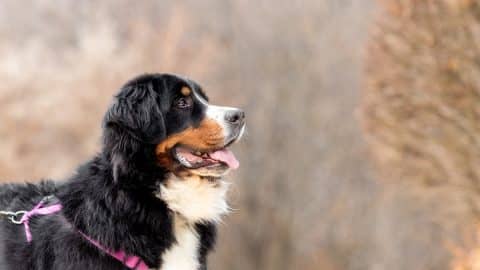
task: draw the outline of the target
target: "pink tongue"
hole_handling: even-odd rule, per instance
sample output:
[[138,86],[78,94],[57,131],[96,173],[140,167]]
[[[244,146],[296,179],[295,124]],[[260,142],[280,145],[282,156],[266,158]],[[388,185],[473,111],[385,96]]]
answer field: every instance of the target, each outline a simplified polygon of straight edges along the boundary
[[227,164],[230,168],[235,169],[237,169],[239,166],[239,162],[231,151],[227,149],[222,149],[217,151],[216,151],[209,154],[210,158],[214,159],[218,161],[221,161]]

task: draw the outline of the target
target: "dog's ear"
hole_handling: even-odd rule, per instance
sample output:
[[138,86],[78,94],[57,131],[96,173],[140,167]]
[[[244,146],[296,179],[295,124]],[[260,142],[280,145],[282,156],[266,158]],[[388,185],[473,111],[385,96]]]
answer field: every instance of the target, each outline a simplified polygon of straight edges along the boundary
[[105,116],[104,125],[105,129],[113,128],[119,131],[123,131],[133,138],[141,142],[151,144],[157,144],[166,137],[166,131],[164,119],[159,103],[158,96],[155,92],[151,83],[145,83],[147,84],[126,85],[116,97],[113,103]]
[[104,127],[104,146],[109,155],[112,164],[114,181],[119,182],[124,175],[128,172],[131,161],[144,158],[145,154],[140,152],[145,149],[144,144],[156,145],[166,137],[166,132],[164,118],[159,103],[160,102],[158,94],[153,91],[153,87],[150,83],[142,84],[127,85],[122,88],[105,115],[103,123]]

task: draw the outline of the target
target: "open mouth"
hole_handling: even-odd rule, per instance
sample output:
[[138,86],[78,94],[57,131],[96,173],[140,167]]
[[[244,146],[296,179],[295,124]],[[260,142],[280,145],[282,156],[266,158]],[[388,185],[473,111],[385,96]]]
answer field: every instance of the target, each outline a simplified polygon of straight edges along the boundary
[[203,151],[195,150],[191,148],[184,146],[176,146],[173,150],[173,156],[179,163],[188,168],[195,169],[209,167],[226,166],[227,168],[236,169],[239,167],[239,162],[231,151],[226,148],[224,148],[208,151]]

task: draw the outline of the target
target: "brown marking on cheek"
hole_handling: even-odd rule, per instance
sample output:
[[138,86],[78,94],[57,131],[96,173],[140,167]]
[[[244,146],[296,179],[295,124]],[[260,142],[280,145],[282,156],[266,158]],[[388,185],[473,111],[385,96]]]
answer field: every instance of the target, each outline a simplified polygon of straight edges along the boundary
[[160,154],[157,153],[157,156],[158,164],[165,168],[170,169],[168,170],[174,171],[175,169],[175,160],[171,156],[166,153]]
[[174,161],[170,154],[171,149],[176,145],[179,144],[199,150],[208,150],[223,147],[224,141],[223,129],[214,119],[207,118],[202,121],[198,127],[190,127],[183,131],[172,135],[166,138],[166,139],[156,146],[156,153],[159,164],[171,169]]
[[191,89],[185,86],[183,86],[180,91],[181,91],[181,94],[185,96],[189,96],[191,93]]

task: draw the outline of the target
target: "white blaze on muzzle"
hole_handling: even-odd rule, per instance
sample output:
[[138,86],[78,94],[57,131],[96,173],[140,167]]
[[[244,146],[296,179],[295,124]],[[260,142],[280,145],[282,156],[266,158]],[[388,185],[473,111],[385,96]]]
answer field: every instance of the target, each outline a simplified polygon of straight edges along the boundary
[[228,120],[229,114],[234,113],[240,109],[229,107],[210,105],[208,105],[206,113],[207,117],[214,120],[222,127],[224,134],[224,140],[225,144],[229,143],[237,137],[239,133],[236,126],[231,124]]
[[194,94],[200,103],[206,107],[206,117],[211,119],[217,122],[221,126],[223,130],[224,140],[225,146],[231,142],[240,138],[244,132],[245,126],[243,118],[243,113],[240,109],[232,107],[211,105],[202,97],[198,93],[194,91]]

